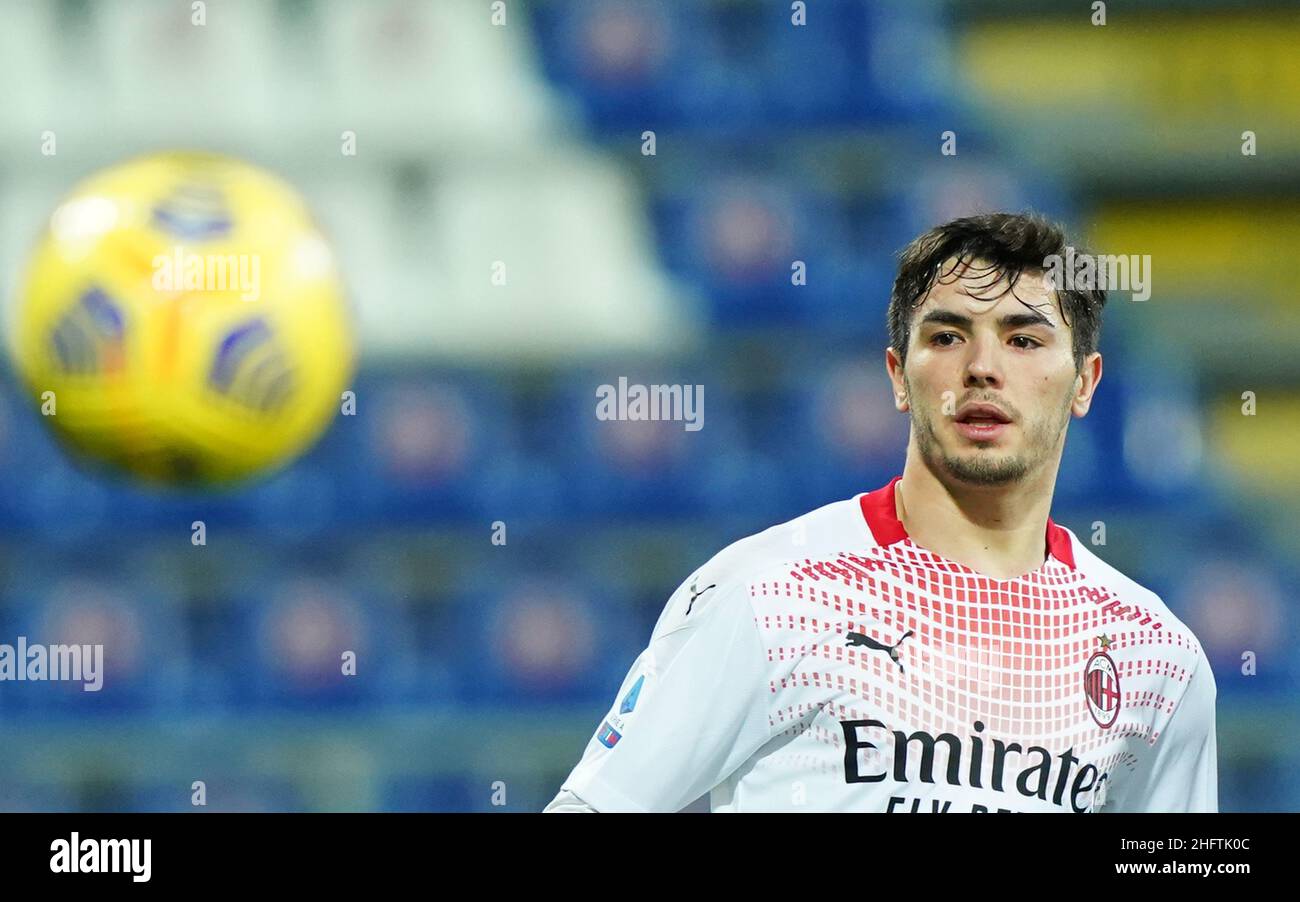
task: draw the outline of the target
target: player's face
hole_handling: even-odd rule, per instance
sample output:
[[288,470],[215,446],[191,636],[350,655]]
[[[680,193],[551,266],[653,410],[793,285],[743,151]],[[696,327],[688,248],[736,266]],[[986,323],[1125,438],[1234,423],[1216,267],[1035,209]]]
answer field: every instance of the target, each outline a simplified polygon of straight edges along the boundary
[[995,486],[1018,482],[1058,463],[1070,415],[1086,413],[1095,381],[1077,372],[1072,353],[1072,329],[1063,319],[1058,301],[1037,273],[1025,272],[1012,292],[1006,279],[978,262],[950,273],[952,262],[941,268],[938,281],[914,313],[905,367],[890,366],[900,408],[911,411],[913,438],[924,461],[931,469],[972,485]]

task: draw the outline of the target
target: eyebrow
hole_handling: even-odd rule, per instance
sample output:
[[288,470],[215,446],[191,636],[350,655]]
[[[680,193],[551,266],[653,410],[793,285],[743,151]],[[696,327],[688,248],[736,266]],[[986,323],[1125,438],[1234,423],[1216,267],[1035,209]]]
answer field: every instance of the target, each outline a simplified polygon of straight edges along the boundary
[[[998,324],[1003,328],[1018,328],[1030,326],[1045,326],[1049,328],[1056,328],[1049,319],[1037,313],[1017,313],[1005,315],[998,320]],[[972,318],[966,315],[947,310],[932,310],[923,317],[920,324],[933,323],[961,327],[969,330],[973,324]]]

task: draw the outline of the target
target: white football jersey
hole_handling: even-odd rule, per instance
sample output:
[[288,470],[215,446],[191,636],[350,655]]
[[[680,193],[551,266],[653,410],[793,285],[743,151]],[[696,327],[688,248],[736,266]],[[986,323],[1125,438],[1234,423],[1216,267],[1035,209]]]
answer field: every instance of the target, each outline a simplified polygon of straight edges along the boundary
[[677,811],[706,795],[712,812],[785,811],[946,812],[1217,811],[1216,681],[1197,639],[1157,597],[1096,557],[1067,529],[1048,521],[1044,564],[1023,577],[1000,581],[932,553],[910,540],[895,512],[894,480],[882,488],[817,510],[726,547],[674,591],[601,724],[548,811],[589,807],[599,811]]

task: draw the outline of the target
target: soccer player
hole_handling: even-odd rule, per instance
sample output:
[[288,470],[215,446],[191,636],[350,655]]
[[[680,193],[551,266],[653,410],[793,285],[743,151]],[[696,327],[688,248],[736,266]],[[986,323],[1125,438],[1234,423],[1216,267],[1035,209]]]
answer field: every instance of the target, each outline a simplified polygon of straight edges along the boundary
[[1103,373],[1098,337],[1105,292],[1047,276],[1067,253],[1063,231],[1040,217],[1002,213],[956,220],[922,235],[904,250],[888,309],[890,344],[884,357],[897,409],[910,414],[910,436],[902,473],[885,486],[821,508],[728,546],[687,578],[671,597],[583,756],[546,811],[678,811],[707,795],[711,811],[1018,812],[1217,811],[1215,678],[1196,636],[1152,593],[1107,564],[1048,515],[1069,421],[1087,414]]

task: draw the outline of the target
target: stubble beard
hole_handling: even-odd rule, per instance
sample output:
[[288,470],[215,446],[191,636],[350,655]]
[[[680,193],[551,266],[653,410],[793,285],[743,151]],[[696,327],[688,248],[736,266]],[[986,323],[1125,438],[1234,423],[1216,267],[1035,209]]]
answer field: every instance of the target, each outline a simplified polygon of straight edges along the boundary
[[[1057,415],[1047,415],[1034,422],[1027,431],[1024,451],[1019,454],[998,454],[985,443],[975,443],[978,451],[968,454],[950,454],[945,450],[936,433],[931,407],[918,409],[913,403],[912,416],[918,450],[922,459],[932,471],[943,473],[967,485],[982,487],[997,487],[1017,484],[1038,470],[1046,461],[1061,439],[1069,419],[1070,404],[1068,399]],[[907,385],[908,397],[914,399],[920,397]]]

